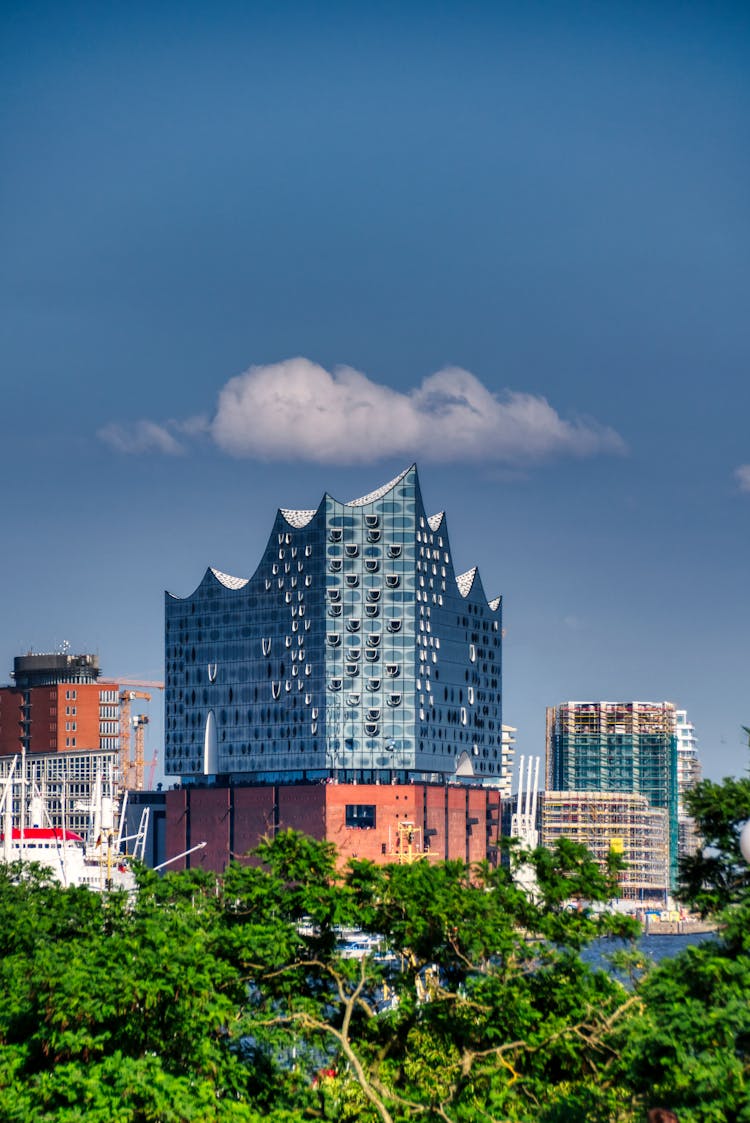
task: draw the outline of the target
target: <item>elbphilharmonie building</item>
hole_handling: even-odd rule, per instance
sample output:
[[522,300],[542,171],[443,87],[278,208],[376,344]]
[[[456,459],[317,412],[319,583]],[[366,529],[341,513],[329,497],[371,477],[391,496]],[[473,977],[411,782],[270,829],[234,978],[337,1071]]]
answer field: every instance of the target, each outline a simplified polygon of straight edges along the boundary
[[187,597],[166,596],[166,770],[187,785],[204,783],[290,784],[333,779],[350,783],[445,783],[453,779],[497,786],[502,773],[501,597],[487,601],[477,569],[456,574],[445,514],[427,514],[414,465],[390,482],[362,498],[343,503],[326,494],[316,510],[279,510],[261,561],[252,577],[234,577],[209,567],[196,590]]

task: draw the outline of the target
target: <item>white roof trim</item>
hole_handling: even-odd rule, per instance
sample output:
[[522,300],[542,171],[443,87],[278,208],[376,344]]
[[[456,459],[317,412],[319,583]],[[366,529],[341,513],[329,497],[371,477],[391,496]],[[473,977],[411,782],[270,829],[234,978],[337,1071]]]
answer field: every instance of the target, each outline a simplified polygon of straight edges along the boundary
[[488,604],[489,608],[493,611],[497,611],[503,598],[499,596],[489,601]]
[[317,509],[311,510],[303,510],[281,509],[281,514],[290,525],[298,529],[305,528],[317,513]]
[[469,594],[473,585],[477,572],[477,567],[476,566],[461,574],[456,576],[456,582],[460,593],[462,597],[466,598]]
[[433,532],[439,529],[443,521],[445,515],[445,511],[429,516],[427,520],[429,525]]
[[402,480],[412,470],[413,466],[412,464],[395,478],[377,489],[360,498],[349,501],[344,505],[348,506],[363,506],[376,501],[384,496]]
[[249,578],[241,578],[229,575],[211,567],[211,572],[218,581],[224,586],[231,589],[242,589],[248,582]]

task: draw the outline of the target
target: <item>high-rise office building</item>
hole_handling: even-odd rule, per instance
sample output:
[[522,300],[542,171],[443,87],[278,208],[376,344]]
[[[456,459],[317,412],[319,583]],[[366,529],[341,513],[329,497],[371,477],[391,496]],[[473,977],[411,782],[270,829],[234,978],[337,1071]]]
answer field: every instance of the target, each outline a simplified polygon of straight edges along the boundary
[[675,715],[676,721],[675,729],[677,740],[678,822],[678,851],[680,856],[693,854],[700,844],[700,839],[695,822],[688,813],[684,800],[685,795],[701,778],[701,768],[698,755],[697,740],[693,723],[689,720],[686,710],[677,710]]
[[166,596],[166,772],[181,776],[183,783],[232,782],[285,784],[335,778],[351,782],[442,782],[456,778],[498,785],[504,777],[501,687],[501,598],[487,600],[476,568],[456,575],[445,514],[428,515],[423,502],[415,465],[365,497],[343,503],[326,494],[316,510],[279,510],[262,559],[252,577],[234,577],[209,568],[197,589],[187,597]]
[[101,680],[98,656],[91,654],[77,654],[61,651],[53,653],[30,653],[14,658],[12,684],[0,686],[0,781],[12,774],[20,777],[25,757],[25,777],[29,791],[42,791],[51,823],[85,833],[89,813],[82,808],[91,798],[97,778],[119,790],[119,717],[118,684]]
[[119,744],[118,685],[101,681],[97,655],[59,653],[31,653],[14,658],[13,685],[0,686],[0,756],[13,755],[24,749],[29,753],[50,753],[89,750],[117,752]]
[[547,709],[547,728],[546,790],[554,793],[610,792],[639,794],[646,797],[651,807],[664,809],[667,813],[669,835],[670,879],[673,886],[676,878],[678,846],[677,750],[675,706],[668,702],[571,702]]

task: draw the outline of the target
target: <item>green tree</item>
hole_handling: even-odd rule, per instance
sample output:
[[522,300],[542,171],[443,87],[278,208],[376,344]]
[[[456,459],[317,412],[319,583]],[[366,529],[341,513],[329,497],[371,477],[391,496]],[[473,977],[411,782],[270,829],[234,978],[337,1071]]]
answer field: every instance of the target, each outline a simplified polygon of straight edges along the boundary
[[[541,891],[533,902],[514,885],[508,870],[429,862],[381,867],[359,861],[339,870],[334,848],[290,831],[260,844],[253,865],[233,865],[222,878],[194,872],[158,877],[144,870],[137,896],[104,896],[48,884],[38,873],[0,868],[0,1119],[139,1123],[143,1120],[299,1121],[324,1118],[347,1120],[581,1120],[604,1119],[619,1095],[606,1080],[610,1056],[607,1038],[632,1009],[633,999],[611,976],[585,968],[577,953],[584,942],[623,923],[565,909],[569,895],[605,900],[613,888],[584,850],[568,843],[527,856],[536,867]],[[348,960],[339,945],[341,929],[356,926],[381,941],[382,951]]]
[[681,1123],[750,1123],[750,876],[739,849],[739,832],[750,815],[750,778],[726,778],[721,784],[703,780],[686,799],[707,848],[681,863],[680,897],[704,916],[717,920],[717,936],[663,962],[646,975],[638,990],[640,1006],[636,1016],[624,1023],[612,1043],[619,1053],[620,1079],[639,1103],[662,1103],[677,1112]]

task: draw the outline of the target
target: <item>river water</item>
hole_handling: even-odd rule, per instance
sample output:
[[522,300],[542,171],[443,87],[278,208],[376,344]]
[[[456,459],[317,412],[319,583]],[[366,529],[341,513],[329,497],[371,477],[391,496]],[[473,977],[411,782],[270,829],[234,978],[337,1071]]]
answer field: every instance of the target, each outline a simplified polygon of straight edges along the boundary
[[609,959],[614,952],[638,950],[656,962],[676,955],[688,947],[698,945],[708,939],[715,938],[716,932],[694,934],[676,935],[642,935],[634,944],[628,941],[613,939],[604,939],[596,940],[581,953],[581,958],[592,967],[612,970]]

